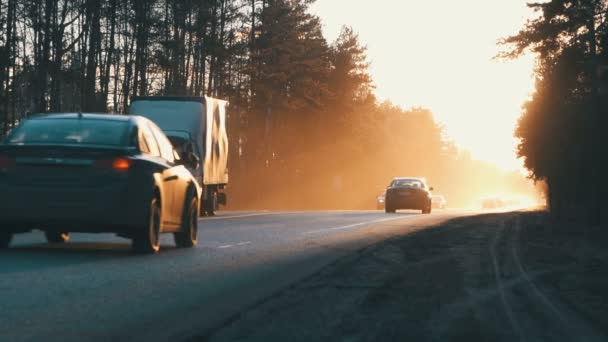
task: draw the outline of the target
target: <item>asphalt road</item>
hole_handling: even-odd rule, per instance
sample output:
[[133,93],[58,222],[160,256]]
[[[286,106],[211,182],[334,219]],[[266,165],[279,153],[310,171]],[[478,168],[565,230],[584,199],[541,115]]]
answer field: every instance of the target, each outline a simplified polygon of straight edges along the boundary
[[408,232],[420,230],[469,213],[448,211],[426,215],[410,212],[389,215],[376,211],[344,211],[340,212],[223,212],[218,217],[202,219],[199,224],[199,245],[193,249],[175,249],[171,235],[163,236],[160,254],[151,256],[136,255],[131,252],[129,241],[110,235],[73,235],[68,245],[48,246],[42,234],[37,232],[16,236],[11,249],[0,253],[0,341],[59,341],[134,340],[171,341],[212,336],[238,318],[241,313],[270,298],[280,290],[296,284],[343,257],[359,251],[368,246]]

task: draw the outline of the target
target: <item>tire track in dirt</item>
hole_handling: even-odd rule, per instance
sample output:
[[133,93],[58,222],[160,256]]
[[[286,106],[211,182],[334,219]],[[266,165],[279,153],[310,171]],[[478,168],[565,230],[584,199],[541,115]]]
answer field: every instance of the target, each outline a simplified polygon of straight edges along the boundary
[[520,241],[519,236],[521,229],[521,218],[518,214],[510,223],[510,229],[512,233],[509,240],[510,249],[512,258],[520,275],[525,281],[525,285],[529,289],[528,296],[536,299],[545,310],[545,314],[548,319],[552,321],[552,325],[560,330],[565,334],[571,337],[571,341],[605,341],[606,337],[585,321],[583,317],[567,309],[565,305],[555,298],[551,298],[529,274],[523,264],[521,260],[519,251],[520,247]]
[[497,289],[500,296],[503,309],[509,320],[511,327],[520,340],[524,341],[527,340],[519,322],[516,318],[516,316],[510,302],[507,298],[507,294],[501,274],[501,269],[499,265],[497,252],[499,240],[504,239],[505,227],[505,222],[501,221],[499,229],[491,240],[489,248],[493,266],[493,271]]

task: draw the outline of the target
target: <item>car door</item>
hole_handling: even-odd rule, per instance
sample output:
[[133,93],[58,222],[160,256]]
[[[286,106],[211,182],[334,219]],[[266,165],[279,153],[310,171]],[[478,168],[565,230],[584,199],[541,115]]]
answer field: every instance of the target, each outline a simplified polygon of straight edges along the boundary
[[184,206],[186,200],[185,196],[187,191],[188,183],[191,179],[191,174],[185,166],[176,163],[173,145],[159,127],[150,121],[149,127],[156,140],[160,150],[161,157],[165,160],[170,167],[170,181],[166,183],[166,185],[172,193],[172,202],[170,210],[171,210],[174,224],[180,224],[183,218]]
[[174,186],[172,186],[178,179],[172,164],[162,156],[160,146],[150,127],[147,122],[139,127],[140,143],[140,149],[148,159],[158,167],[158,172],[162,189],[161,190],[161,207],[163,226],[163,230],[172,229],[179,223],[179,219],[175,214],[173,209],[174,203]]

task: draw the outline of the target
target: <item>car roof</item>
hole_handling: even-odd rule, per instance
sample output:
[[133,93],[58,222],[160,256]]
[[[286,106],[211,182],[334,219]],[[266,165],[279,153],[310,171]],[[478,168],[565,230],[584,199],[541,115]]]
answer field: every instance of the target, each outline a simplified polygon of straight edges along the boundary
[[132,98],[131,102],[144,101],[163,101],[184,102],[192,102],[205,103],[206,100],[205,97],[189,96],[137,96]]
[[397,177],[392,179],[394,180],[392,181],[397,180],[413,180],[417,181],[426,182],[426,179],[422,177]]
[[42,120],[65,119],[74,119],[78,118],[85,119],[104,120],[119,121],[134,121],[134,116],[130,116],[114,114],[83,113],[50,113],[46,114],[33,115],[27,119],[31,120]]

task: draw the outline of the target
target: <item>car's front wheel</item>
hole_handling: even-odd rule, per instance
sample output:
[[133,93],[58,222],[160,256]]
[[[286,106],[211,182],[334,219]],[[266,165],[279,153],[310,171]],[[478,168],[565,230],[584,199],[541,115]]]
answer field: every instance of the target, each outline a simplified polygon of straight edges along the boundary
[[66,232],[60,232],[46,231],[45,234],[46,239],[48,243],[53,244],[62,244],[67,242],[70,238],[70,234]]
[[0,249],[5,249],[9,247],[12,240],[13,235],[14,234],[10,232],[6,232],[2,231],[4,232],[0,232]]
[[151,201],[150,206],[149,219],[148,217],[147,227],[144,227],[135,233],[132,243],[134,250],[139,253],[150,254],[157,253],[160,249],[160,235],[161,213],[161,208],[159,199],[155,196]]
[[182,222],[182,228],[180,232],[174,233],[174,239],[177,247],[182,248],[188,248],[193,247],[197,244],[198,224],[198,202],[196,196],[189,196],[190,200],[186,204],[184,212],[184,218]]

